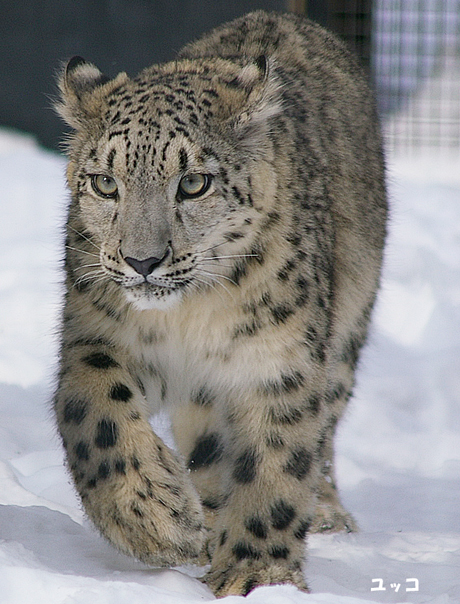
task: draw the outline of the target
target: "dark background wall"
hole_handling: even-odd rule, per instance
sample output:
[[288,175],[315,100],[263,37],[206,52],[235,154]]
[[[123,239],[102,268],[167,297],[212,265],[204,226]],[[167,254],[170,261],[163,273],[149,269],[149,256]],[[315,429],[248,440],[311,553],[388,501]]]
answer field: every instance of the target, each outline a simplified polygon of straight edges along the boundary
[[55,148],[62,137],[63,126],[53,112],[51,99],[56,93],[55,77],[61,62],[75,55],[80,55],[93,62],[110,77],[123,70],[133,75],[151,63],[169,60],[187,42],[216,25],[257,8],[282,11],[285,7],[284,0],[235,0],[229,1],[153,0],[0,0],[0,124],[19,128],[36,134],[40,143]]
[[[360,5],[370,6],[370,0],[0,0],[0,125],[18,128],[35,134],[42,144],[57,149],[65,128],[52,110],[52,99],[56,94],[56,76],[62,62],[77,54],[94,63],[109,76],[114,76],[121,70],[133,75],[152,63],[170,60],[183,45],[213,27],[255,9],[302,12],[324,24],[332,23],[332,28],[341,33],[350,11]],[[370,10],[367,22],[370,31]]]

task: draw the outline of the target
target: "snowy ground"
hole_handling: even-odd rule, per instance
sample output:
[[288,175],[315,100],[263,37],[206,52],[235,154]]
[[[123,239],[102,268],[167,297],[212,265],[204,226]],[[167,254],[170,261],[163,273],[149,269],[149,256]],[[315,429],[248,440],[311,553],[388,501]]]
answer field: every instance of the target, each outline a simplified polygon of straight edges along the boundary
[[[368,347],[363,356],[357,391],[338,438],[338,469],[343,498],[362,528],[357,535],[311,535],[307,575],[313,593],[302,594],[290,586],[258,588],[247,597],[248,604],[364,604],[368,602],[397,602],[449,604],[460,601],[460,166],[430,159],[424,164],[397,162],[389,168],[393,214],[383,286]],[[208,589],[195,578],[201,572],[193,567],[170,570],[150,569],[116,553],[86,522],[64,469],[62,451],[56,438],[49,406],[56,351],[55,328],[60,305],[59,268],[61,226],[66,197],[63,182],[64,160],[37,148],[31,139],[0,130],[0,545],[0,604],[194,604],[215,599]],[[247,601],[241,598],[227,597],[225,604]]]

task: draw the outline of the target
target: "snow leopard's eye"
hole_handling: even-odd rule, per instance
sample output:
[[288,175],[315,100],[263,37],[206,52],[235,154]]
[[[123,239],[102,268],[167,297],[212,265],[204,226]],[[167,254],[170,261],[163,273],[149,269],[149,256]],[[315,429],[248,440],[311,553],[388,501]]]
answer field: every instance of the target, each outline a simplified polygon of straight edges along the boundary
[[178,194],[181,199],[195,199],[207,192],[211,184],[211,176],[206,174],[195,173],[184,176],[180,181],[178,189]]
[[96,174],[91,177],[91,184],[94,191],[100,196],[107,198],[116,198],[118,194],[118,187],[115,179],[107,175],[101,174]]

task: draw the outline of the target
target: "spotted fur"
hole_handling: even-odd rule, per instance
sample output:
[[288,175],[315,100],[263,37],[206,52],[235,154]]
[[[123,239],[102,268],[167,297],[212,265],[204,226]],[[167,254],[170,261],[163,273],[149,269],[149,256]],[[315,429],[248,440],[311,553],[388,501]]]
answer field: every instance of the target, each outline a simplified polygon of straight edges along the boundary
[[[378,283],[385,235],[386,209],[383,160],[374,105],[360,70],[339,41],[318,26],[301,18],[256,12],[224,26],[185,48],[174,62],[151,66],[132,79],[123,73],[111,80],[81,58],[72,59],[62,74],[59,112],[74,130],[68,142],[68,182],[71,193],[66,242],[66,290],[59,377],[54,407],[70,470],[89,518],[117,548],[153,565],[176,565],[190,561],[211,562],[206,581],[217,595],[246,594],[257,585],[288,582],[306,590],[304,575],[305,538],[308,531],[355,530],[354,519],[341,507],[334,480],[333,433],[351,392],[359,353],[364,341]],[[148,416],[162,408],[169,409],[178,452],[170,450],[151,429]]]

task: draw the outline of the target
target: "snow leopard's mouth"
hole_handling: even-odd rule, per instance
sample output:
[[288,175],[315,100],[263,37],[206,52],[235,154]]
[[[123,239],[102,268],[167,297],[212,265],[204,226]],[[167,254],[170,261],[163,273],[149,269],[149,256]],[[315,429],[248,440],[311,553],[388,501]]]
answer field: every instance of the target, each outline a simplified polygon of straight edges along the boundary
[[234,284],[231,274],[234,263],[253,257],[256,254],[226,254],[218,256],[212,253],[199,255],[188,253],[176,258],[168,258],[169,262],[156,268],[146,275],[147,270],[142,274],[142,267],[137,265],[147,261],[138,261],[135,266],[131,258],[122,272],[120,266],[112,267],[109,261],[105,263],[104,268],[110,278],[122,287],[128,300],[138,308],[162,308],[169,307],[181,299],[185,293],[190,294],[194,292],[216,288],[222,294],[228,290],[228,284]]
[[143,283],[124,287],[125,294],[129,302],[133,304],[138,310],[159,309],[165,309],[169,308],[181,300],[186,284],[185,282],[177,283],[172,283],[168,285],[163,284],[151,283],[145,280]]

